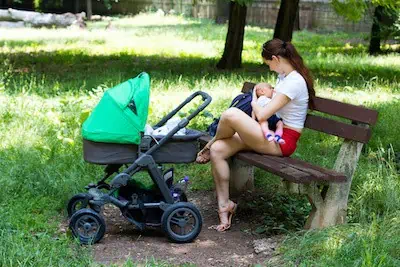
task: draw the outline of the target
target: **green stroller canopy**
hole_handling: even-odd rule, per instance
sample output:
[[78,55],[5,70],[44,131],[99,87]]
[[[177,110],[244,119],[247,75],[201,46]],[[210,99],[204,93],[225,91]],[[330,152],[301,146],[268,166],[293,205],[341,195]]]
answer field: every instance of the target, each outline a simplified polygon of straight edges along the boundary
[[141,131],[143,132],[147,121],[150,89],[150,78],[147,73],[143,72],[136,77],[107,90],[98,104],[83,124],[82,129],[82,135],[84,139],[97,142],[128,144],[140,144]]

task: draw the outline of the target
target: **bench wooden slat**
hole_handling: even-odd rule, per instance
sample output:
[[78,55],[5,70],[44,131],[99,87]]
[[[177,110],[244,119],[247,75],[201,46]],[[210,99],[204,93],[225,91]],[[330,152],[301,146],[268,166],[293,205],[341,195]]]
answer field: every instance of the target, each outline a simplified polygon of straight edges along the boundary
[[313,165],[307,162],[303,161],[302,160],[289,157],[275,157],[276,162],[277,161],[282,161],[294,167],[294,168],[298,168],[311,173],[315,174],[316,176],[320,174],[317,172],[324,173],[324,176],[321,176],[323,181],[327,181],[344,182],[348,179],[347,178],[344,174],[340,173],[337,172],[330,169],[326,169],[322,167],[315,165]]
[[[235,157],[240,160],[277,175],[288,181],[299,183],[309,183],[315,181],[326,181],[343,182],[347,179],[344,175],[318,166],[315,166],[306,162],[296,159],[285,157],[279,157],[259,154],[254,152],[244,151],[236,154]],[[211,139],[209,135],[199,138],[201,146],[203,146]]]
[[275,161],[272,157],[251,152],[239,152],[234,156],[238,159],[257,167],[268,171],[269,172],[279,176],[286,180],[297,183],[306,183],[310,182],[314,180],[314,176],[309,173],[300,170],[292,167],[286,164]]
[[356,141],[363,143],[367,143],[371,136],[371,131],[369,128],[365,128],[360,126],[349,124],[318,116],[308,114],[305,123],[305,127],[318,131],[337,136]]
[[365,123],[371,125],[375,125],[378,117],[378,111],[370,109],[365,107],[353,105],[329,99],[318,97],[314,97],[314,106],[315,104],[314,110],[344,118],[349,119],[353,121]]
[[[335,100],[327,99],[319,97],[313,97],[315,108],[314,106],[314,110],[354,121],[364,123],[371,125],[375,125],[378,117],[378,111],[370,109],[362,106],[358,106],[350,104],[340,102]],[[245,82],[242,88],[242,92],[249,92],[256,85],[253,83]]]

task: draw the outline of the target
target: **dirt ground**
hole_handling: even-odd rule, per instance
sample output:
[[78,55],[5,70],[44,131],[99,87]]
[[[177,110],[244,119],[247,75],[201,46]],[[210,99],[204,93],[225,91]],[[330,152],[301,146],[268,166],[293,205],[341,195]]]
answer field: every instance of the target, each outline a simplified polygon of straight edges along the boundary
[[[213,192],[207,191],[198,192],[189,192],[188,199],[200,209],[203,219],[203,228],[197,239],[190,244],[177,244],[170,242],[160,230],[147,230],[143,232],[136,230],[134,226],[121,216],[118,209],[107,205],[103,212],[106,221],[107,229],[104,238],[98,243],[93,246],[93,254],[96,262],[104,264],[121,264],[130,258],[134,262],[143,262],[153,259],[175,265],[187,264],[198,266],[252,266],[258,264],[264,266],[267,261],[276,256],[275,248],[284,237],[276,236],[265,239],[265,236],[253,234],[256,226],[262,221],[258,219],[258,214],[252,214],[240,208],[240,198],[237,215],[233,219],[233,225],[227,232],[221,233],[208,229],[211,225],[215,224],[218,220]],[[266,240],[268,249],[263,252],[253,246],[261,239]]]

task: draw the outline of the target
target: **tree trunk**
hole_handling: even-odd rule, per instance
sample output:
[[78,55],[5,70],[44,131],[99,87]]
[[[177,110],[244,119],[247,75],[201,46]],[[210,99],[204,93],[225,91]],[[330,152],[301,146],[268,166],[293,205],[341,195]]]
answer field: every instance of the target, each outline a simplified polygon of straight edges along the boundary
[[92,0],[87,0],[86,4],[87,3],[86,9],[87,7],[87,19],[90,20],[91,20],[92,14]]
[[294,25],[294,29],[292,30],[296,31],[300,31],[301,30],[300,27],[300,18],[299,9],[301,8],[297,8],[295,20]]
[[226,0],[216,0],[216,17],[215,22],[218,24],[225,24],[227,20],[228,22],[229,16],[229,8],[230,6],[228,1]]
[[299,4],[299,0],[281,0],[281,3],[276,24],[274,32],[274,38],[278,38],[284,41],[291,41],[295,22],[296,15]]
[[78,13],[80,10],[80,0],[76,0],[74,1],[75,5],[74,3],[74,9],[75,13]]
[[371,55],[376,54],[381,52],[380,46],[381,36],[381,32],[380,27],[382,20],[383,7],[378,5],[375,9],[374,13],[373,22],[371,30],[370,44],[369,49],[369,54]]
[[242,55],[243,43],[245,26],[247,7],[231,0],[230,5],[230,9],[228,29],[223,56],[217,64],[217,69],[232,69],[241,67]]

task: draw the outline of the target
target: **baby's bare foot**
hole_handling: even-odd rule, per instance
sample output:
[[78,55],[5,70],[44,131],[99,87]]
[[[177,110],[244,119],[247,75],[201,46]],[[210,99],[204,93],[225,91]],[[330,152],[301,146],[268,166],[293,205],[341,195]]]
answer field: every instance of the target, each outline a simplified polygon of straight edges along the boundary
[[265,138],[270,142],[274,140],[275,136],[274,132],[270,131],[265,135]]
[[275,141],[276,142],[280,144],[285,144],[285,140],[283,139],[282,138],[280,135],[275,135],[274,139]]

